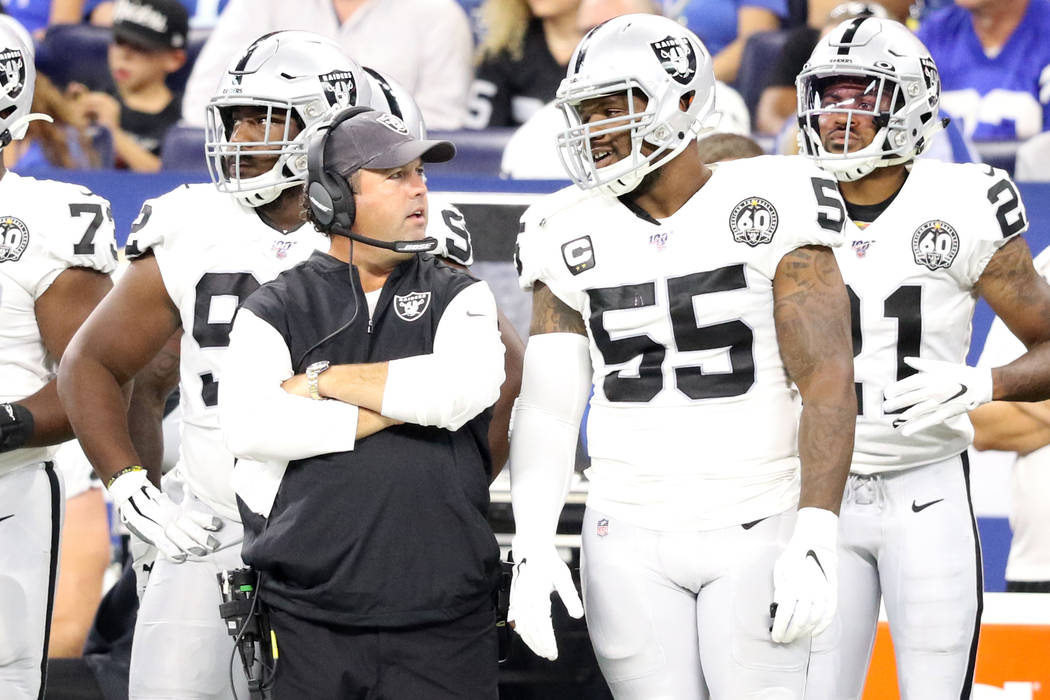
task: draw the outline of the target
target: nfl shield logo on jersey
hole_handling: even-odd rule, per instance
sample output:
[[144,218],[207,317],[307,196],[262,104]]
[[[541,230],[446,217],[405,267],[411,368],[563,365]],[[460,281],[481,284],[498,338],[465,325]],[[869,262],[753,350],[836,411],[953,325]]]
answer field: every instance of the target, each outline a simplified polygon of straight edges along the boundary
[[923,265],[932,271],[949,268],[959,251],[960,240],[958,234],[952,226],[941,220],[931,220],[921,225],[913,234],[912,245],[913,256],[916,264]]
[[9,49],[0,54],[0,85],[10,99],[15,100],[22,92],[25,82],[25,64],[22,52],[16,49]]
[[356,103],[357,92],[353,74],[348,71],[335,71],[317,76],[323,87],[325,97],[330,106],[350,107]]
[[395,311],[398,317],[405,321],[414,321],[421,317],[428,309],[431,297],[430,292],[413,292],[406,295],[395,295],[394,302]]
[[608,535],[609,529],[609,522],[607,518],[602,518],[597,521],[596,534],[600,537],[604,537]]
[[864,258],[873,241],[856,240],[852,242],[852,247],[858,258]]
[[677,82],[684,85],[688,84],[696,70],[696,56],[693,48],[685,37],[675,38],[668,36],[661,40],[650,44],[653,51],[667,73]]
[[729,223],[735,241],[755,247],[761,244],[769,244],[778,226],[778,215],[772,204],[763,198],[751,197],[738,203],[731,213]]
[[29,238],[28,229],[22,221],[14,217],[5,216],[0,218],[0,262],[11,261],[18,261],[28,246]]

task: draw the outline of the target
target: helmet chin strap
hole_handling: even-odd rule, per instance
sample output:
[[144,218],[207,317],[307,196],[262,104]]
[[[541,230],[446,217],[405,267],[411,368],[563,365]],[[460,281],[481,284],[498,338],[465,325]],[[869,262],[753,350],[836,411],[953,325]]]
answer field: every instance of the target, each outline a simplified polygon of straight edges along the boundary
[[53,123],[53,118],[48,115],[40,113],[30,113],[15,120],[0,136],[0,149],[5,147],[15,140],[20,140],[24,137],[29,125],[31,121],[40,120],[45,121],[49,123]]

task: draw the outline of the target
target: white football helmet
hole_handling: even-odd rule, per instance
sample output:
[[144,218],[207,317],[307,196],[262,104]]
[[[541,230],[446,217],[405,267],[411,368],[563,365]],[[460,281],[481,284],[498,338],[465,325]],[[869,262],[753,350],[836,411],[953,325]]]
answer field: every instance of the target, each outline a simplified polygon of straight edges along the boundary
[[[339,111],[350,106],[369,105],[372,97],[370,80],[359,65],[345,55],[337,43],[325,37],[304,31],[280,31],[261,36],[231,62],[207,107],[206,120],[206,159],[212,179],[220,191],[234,194],[246,204],[255,207],[271,202],[284,190],[305,181],[307,170],[307,145],[310,135]],[[266,141],[231,143],[233,107],[266,108]],[[240,177],[243,156],[279,156],[272,169],[255,177]],[[287,113],[283,133],[276,137],[269,131],[275,109],[280,114]],[[299,134],[291,136],[293,122],[299,127]]]
[[[557,142],[563,165],[572,180],[583,189],[601,188],[605,192],[618,196],[634,190],[646,174],[660,167],[679,154],[705,130],[705,124],[714,111],[714,79],[710,53],[694,33],[668,18],[646,14],[629,14],[612,19],[592,29],[581,41],[570,60],[567,76],[558,89],[556,101],[568,123],[568,128],[559,135]],[[625,92],[629,108],[628,115],[583,123],[578,108],[585,100]],[[630,131],[632,147],[630,156],[605,167],[597,167],[592,154],[592,143],[595,138]],[[632,99],[638,93],[646,99],[645,109],[635,113]],[[643,143],[653,150],[643,154]]]
[[36,75],[32,47],[24,41],[25,32],[11,20],[0,23],[0,151],[14,140],[23,139],[30,122],[37,119],[52,121],[50,116],[30,112],[34,93]]
[[[855,18],[842,23],[820,40],[796,81],[798,100],[799,150],[841,180],[854,181],[878,168],[909,162],[927,149],[932,135],[944,125],[939,118],[940,79],[937,68],[927,49],[906,27],[895,21],[870,16]],[[867,85],[864,94],[874,99],[874,111],[855,104],[824,104],[823,90],[843,77],[855,77]],[[847,115],[846,138],[842,154],[830,152],[823,147],[818,122],[820,116],[834,113]],[[850,143],[850,120],[856,118],[874,118],[877,131],[871,143],[861,148],[853,148]]]
[[417,104],[407,89],[393,79],[370,67],[363,67],[371,82],[371,99],[369,106],[378,111],[387,112],[399,117],[403,122],[414,139],[427,140],[427,133],[422,114]]

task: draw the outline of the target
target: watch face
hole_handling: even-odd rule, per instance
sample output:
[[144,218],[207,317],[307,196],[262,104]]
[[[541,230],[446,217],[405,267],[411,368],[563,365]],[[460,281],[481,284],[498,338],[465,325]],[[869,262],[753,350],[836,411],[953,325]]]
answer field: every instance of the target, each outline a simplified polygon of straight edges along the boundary
[[330,361],[320,361],[310,364],[306,369],[306,373],[309,375],[315,375],[320,373],[326,370],[330,365]]

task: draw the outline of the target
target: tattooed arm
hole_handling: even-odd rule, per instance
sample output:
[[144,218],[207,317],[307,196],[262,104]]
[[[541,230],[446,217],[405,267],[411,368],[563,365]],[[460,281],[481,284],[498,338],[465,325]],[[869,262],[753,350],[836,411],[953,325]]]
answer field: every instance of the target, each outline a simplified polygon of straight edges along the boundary
[[853,372],[850,308],[844,284],[831,250],[824,247],[808,246],[792,251],[781,260],[773,280],[774,318],[779,346],[785,369],[800,391],[803,403],[798,440],[802,474],[802,489],[799,507],[818,507],[838,513],[852,455],[857,409]]
[[975,288],[1008,327],[1027,347],[1028,351],[1012,363],[992,370],[994,400],[1037,401],[1050,398],[1050,286],[1034,269],[1030,251],[1025,241],[1016,236],[994,254],[979,279]]
[[571,308],[557,297],[553,293],[545,284],[535,282],[533,292],[533,308],[530,329],[530,336],[548,333],[568,332],[586,336],[587,332],[584,321],[580,313]]

